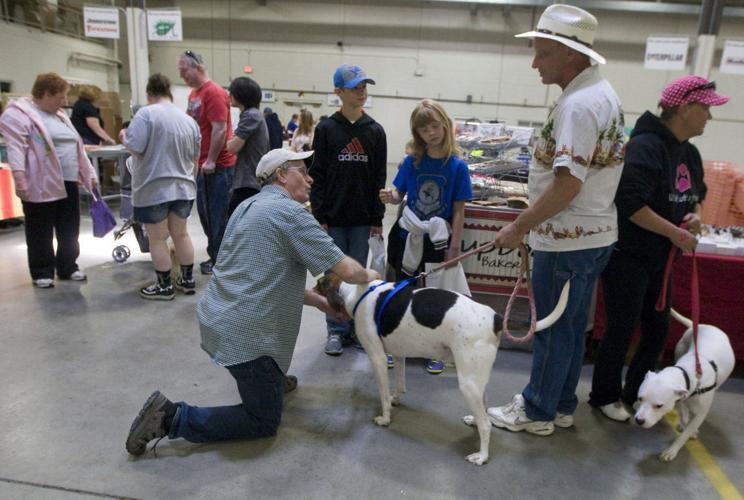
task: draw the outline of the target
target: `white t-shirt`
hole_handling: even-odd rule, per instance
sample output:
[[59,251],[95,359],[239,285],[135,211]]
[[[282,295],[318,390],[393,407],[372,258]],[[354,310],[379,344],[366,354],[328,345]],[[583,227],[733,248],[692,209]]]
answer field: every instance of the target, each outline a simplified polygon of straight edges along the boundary
[[570,251],[604,247],[617,241],[618,233],[617,215],[614,199],[622,171],[624,151],[624,118],[619,98],[609,83],[601,77],[596,66],[590,66],[572,80],[558,99],[536,141],[534,159],[529,171],[529,197],[532,205],[542,195],[554,180],[556,167],[567,167],[572,175],[583,182],[581,190],[567,208],[532,229],[529,240],[532,249],[543,251]]
[[200,131],[195,121],[170,102],[162,102],[145,106],[137,112],[126,131],[124,142],[128,149],[140,154],[134,155],[132,173],[132,204],[136,207],[145,207],[177,200],[193,200],[196,196],[196,185],[193,173],[194,159],[199,153],[200,145]]

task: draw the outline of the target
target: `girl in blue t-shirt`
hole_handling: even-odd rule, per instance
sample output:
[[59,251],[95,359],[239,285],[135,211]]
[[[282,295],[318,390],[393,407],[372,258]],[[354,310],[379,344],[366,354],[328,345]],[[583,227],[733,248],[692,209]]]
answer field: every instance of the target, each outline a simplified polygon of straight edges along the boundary
[[[451,230],[447,243],[432,240],[428,234],[424,234],[423,253],[420,263],[413,274],[423,271],[427,262],[432,263],[442,262],[459,256],[464,222],[465,203],[473,198],[468,166],[459,156],[461,152],[455,141],[453,122],[441,105],[426,98],[418,104],[411,114],[410,123],[413,138],[412,153],[405,158],[393,182],[394,188],[380,190],[379,197],[385,203],[400,204],[406,195],[406,205],[420,221],[429,221],[436,216],[448,222]],[[400,216],[391,230],[388,245],[388,260],[396,273],[396,281],[411,276],[402,267],[408,232],[400,226]],[[443,365],[442,361],[430,360],[426,369],[431,373],[441,373]]]

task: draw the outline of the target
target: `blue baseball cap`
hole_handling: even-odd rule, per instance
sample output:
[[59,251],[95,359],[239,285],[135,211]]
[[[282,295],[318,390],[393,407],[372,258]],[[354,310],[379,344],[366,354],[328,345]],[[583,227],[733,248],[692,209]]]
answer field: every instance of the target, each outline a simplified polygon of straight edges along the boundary
[[344,64],[338,67],[335,71],[333,79],[335,89],[336,88],[354,88],[361,83],[365,83],[375,84],[375,81],[367,76],[360,66]]

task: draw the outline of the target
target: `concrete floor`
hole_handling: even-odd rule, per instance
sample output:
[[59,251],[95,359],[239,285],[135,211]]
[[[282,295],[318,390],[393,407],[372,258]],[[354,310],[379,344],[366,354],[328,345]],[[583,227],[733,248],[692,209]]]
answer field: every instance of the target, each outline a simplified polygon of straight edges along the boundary
[[[200,349],[194,297],[177,296],[173,302],[148,302],[138,297],[137,290],[153,278],[148,256],[140,254],[131,233],[124,238],[134,252],[129,262],[115,265],[110,256],[114,238],[92,239],[89,218],[83,218],[81,266],[89,277],[88,283],[58,282],[54,289],[40,290],[30,286],[22,228],[0,230],[0,343],[0,499],[66,499],[92,497],[141,498],[430,498],[689,499],[717,498],[722,479],[710,481],[688,449],[683,449],[673,463],[661,463],[656,457],[675,434],[665,422],[648,431],[607,420],[586,405],[592,367],[586,365],[578,391],[581,402],[574,427],[545,438],[493,429],[490,462],[481,468],[468,464],[463,457],[478,448],[477,433],[459,421],[467,410],[458,390],[453,368],[438,376],[427,375],[420,361],[412,360],[408,368],[408,391],[389,428],[377,428],[371,420],[380,409],[374,379],[365,353],[351,349],[336,359],[322,353],[325,336],[323,316],[307,307],[290,372],[299,376],[299,389],[287,398],[282,426],[276,438],[208,445],[194,445],[181,440],[161,442],[156,451],[135,460],[125,452],[124,443],[130,423],[151,391],[158,388],[171,398],[201,405],[232,404],[239,400],[232,379]],[[744,380],[733,378],[718,392],[714,407],[702,429],[699,441],[714,459],[705,469],[718,466],[739,493],[744,491],[744,437],[737,431],[741,423]],[[505,404],[527,382],[531,353],[501,349],[487,392],[490,403]],[[197,261],[204,257],[205,240],[195,217],[189,224],[197,249]],[[197,276],[199,290],[203,290],[207,277]]]

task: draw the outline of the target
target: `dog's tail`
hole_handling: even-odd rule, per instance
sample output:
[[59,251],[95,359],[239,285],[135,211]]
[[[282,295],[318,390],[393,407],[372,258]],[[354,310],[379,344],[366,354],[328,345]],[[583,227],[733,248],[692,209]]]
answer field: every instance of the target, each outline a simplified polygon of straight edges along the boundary
[[692,321],[690,319],[683,316],[676,311],[672,308],[670,308],[670,313],[673,318],[687,328],[691,328],[693,325]]

